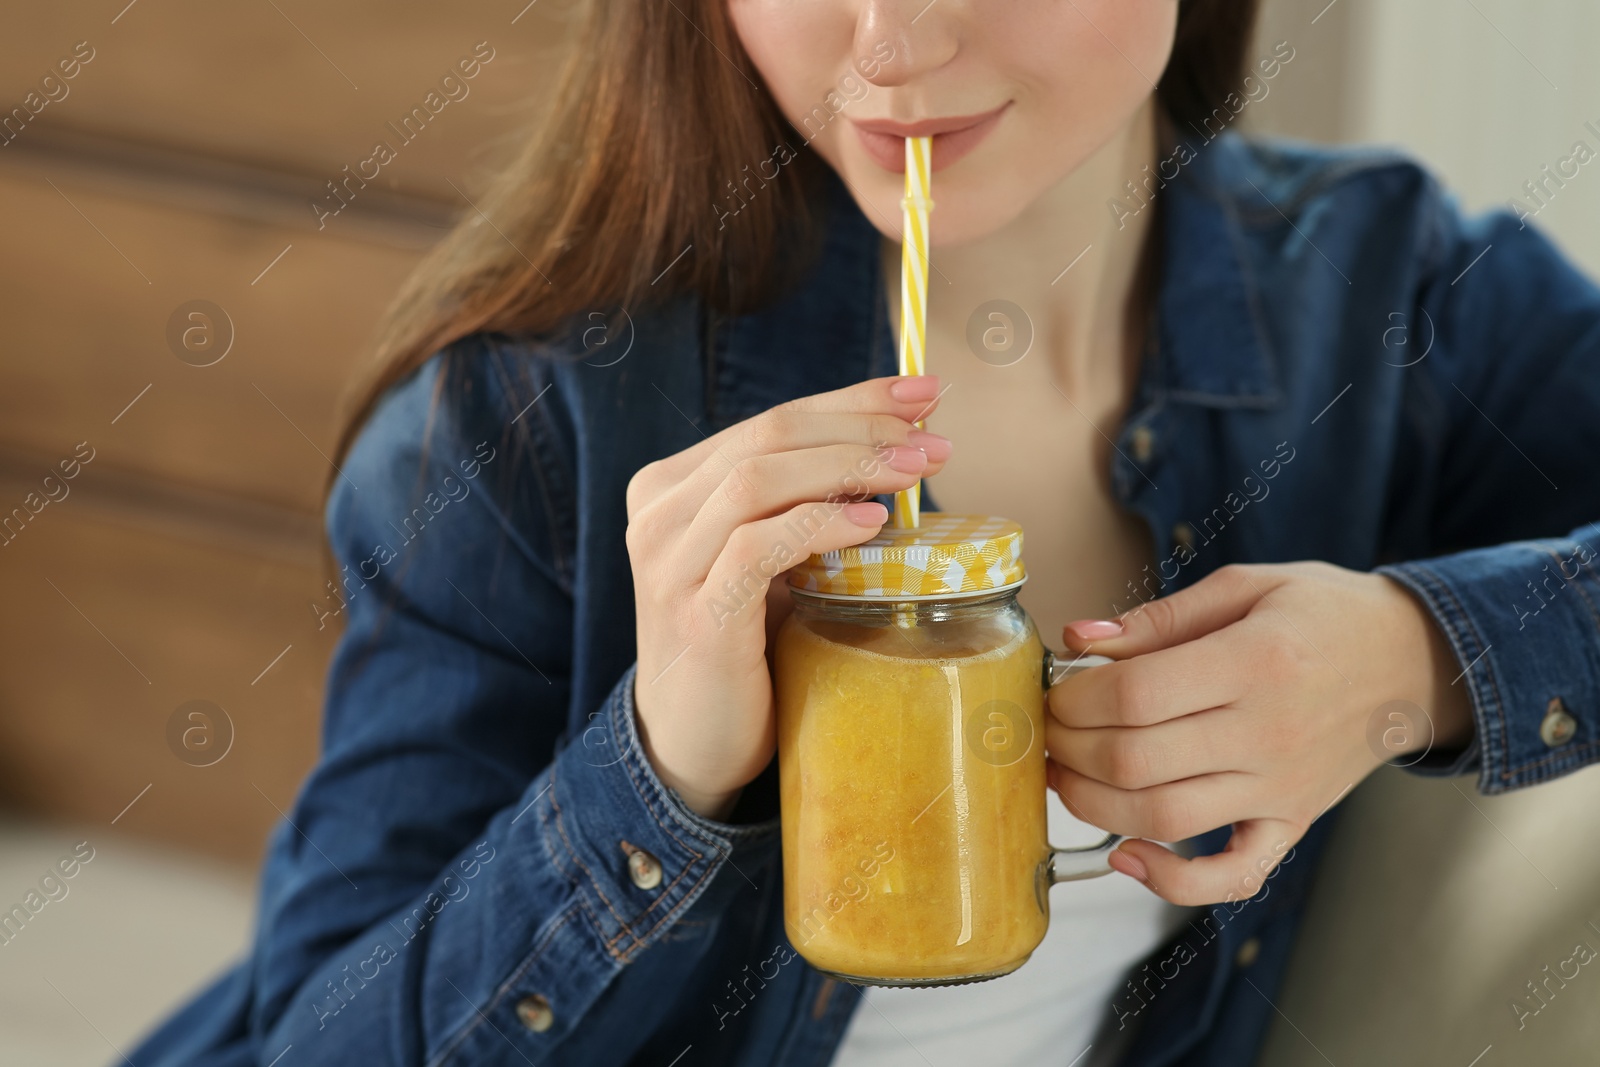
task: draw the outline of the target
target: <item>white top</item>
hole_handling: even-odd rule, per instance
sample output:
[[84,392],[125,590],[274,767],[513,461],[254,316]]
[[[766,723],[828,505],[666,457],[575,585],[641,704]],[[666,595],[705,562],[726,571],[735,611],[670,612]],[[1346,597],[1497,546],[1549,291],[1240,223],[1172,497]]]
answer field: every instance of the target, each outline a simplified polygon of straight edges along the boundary
[[[1085,1056],[1114,999],[1125,991],[1130,972],[1177,931],[1198,909],[1172,906],[1127,876],[1114,872],[1103,877],[1058,885],[1050,891],[1051,916],[1045,938],[1024,966],[1004,977],[970,985],[923,988],[864,987],[865,1003],[857,1007],[833,1067],[958,1067],[978,1063],[986,1067],[1037,1067],[1048,1062],[1084,1067],[1114,1062],[1115,1046],[1107,1039]],[[1052,791],[1047,804],[1050,842],[1060,847],[1095,843],[1104,833],[1073,817]]]

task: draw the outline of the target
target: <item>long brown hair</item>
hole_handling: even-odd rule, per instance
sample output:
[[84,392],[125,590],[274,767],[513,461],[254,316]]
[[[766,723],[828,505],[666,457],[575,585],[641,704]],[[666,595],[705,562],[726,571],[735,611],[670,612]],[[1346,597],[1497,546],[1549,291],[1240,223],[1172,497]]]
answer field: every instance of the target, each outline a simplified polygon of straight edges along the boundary
[[[574,44],[548,119],[466,216],[416,267],[388,309],[352,392],[335,456],[343,456],[382,393],[451,342],[480,331],[552,336],[586,311],[640,306],[693,291],[719,311],[738,314],[780,290],[811,227],[813,190],[823,161],[805,148],[728,223],[728,187],[794,135],[737,38],[722,0],[677,0],[670,4],[591,0],[587,23]],[[1241,82],[1259,0],[1182,0],[1173,53],[1157,89],[1159,102],[1180,126],[1209,115]]]

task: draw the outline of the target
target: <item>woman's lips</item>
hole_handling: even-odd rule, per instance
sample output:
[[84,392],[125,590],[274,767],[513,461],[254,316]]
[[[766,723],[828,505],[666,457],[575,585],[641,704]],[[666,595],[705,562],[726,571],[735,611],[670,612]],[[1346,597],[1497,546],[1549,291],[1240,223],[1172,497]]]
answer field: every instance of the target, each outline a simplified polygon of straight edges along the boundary
[[865,150],[879,165],[892,172],[903,173],[905,169],[905,139],[914,136],[931,136],[931,169],[936,171],[953,164],[976,147],[996,126],[1001,116],[1010,105],[1009,101],[1005,105],[981,114],[903,123],[886,120],[850,120]]

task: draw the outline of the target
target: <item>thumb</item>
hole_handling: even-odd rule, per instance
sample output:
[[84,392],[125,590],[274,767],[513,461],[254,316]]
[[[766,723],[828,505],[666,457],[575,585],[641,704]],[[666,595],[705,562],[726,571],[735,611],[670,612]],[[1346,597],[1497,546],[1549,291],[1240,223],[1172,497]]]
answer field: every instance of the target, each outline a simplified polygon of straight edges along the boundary
[[1111,620],[1075,620],[1064,627],[1064,642],[1074,652],[1093,652],[1115,658],[1126,658],[1182,644],[1237,622],[1277,583],[1265,567],[1226,565],[1187,588],[1143,603]]

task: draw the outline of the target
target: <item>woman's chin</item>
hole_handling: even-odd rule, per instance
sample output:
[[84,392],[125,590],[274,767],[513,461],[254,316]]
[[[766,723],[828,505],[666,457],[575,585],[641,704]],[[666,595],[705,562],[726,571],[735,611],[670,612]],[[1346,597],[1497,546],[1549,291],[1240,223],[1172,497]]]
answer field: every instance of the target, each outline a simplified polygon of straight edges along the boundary
[[[968,189],[946,186],[942,188],[936,180],[933,187],[934,208],[929,219],[929,245],[933,249],[962,245],[981,240],[1000,231],[1017,218],[1028,205],[1021,199],[993,189]],[[881,178],[871,184],[846,176],[855,200],[867,219],[885,237],[896,242],[902,241],[903,212],[902,208],[903,184],[886,185]]]
[[[989,237],[1016,219],[1034,198],[1018,193],[1024,186],[1016,180],[1016,169],[982,144],[977,150],[948,168],[931,175],[931,197],[935,206],[930,215],[930,248],[960,245]],[[829,160],[865,216],[886,237],[898,243],[902,238],[904,174],[888,171],[857,146],[849,146]],[[996,175],[1010,175],[1007,180],[995,181]]]

